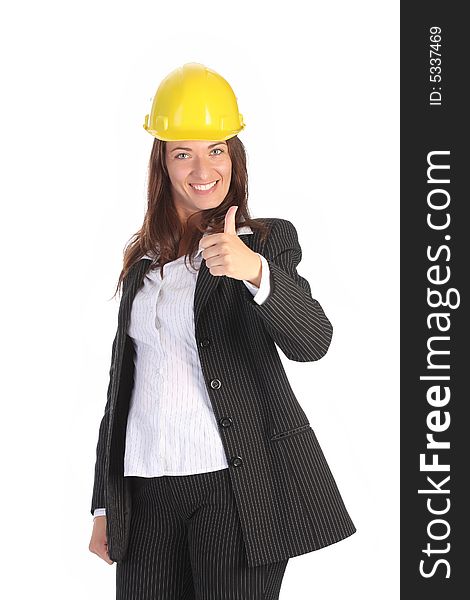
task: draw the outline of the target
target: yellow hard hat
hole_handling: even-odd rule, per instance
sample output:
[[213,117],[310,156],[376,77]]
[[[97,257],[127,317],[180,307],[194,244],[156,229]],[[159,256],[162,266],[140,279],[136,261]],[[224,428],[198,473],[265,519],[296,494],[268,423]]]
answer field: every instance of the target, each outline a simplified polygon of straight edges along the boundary
[[144,129],[157,138],[164,141],[195,140],[226,140],[236,135],[245,127],[242,114],[239,113],[236,97],[231,87],[225,79],[213,70],[198,63],[186,63],[166,76],[160,84],[153,100],[150,114],[145,117]]

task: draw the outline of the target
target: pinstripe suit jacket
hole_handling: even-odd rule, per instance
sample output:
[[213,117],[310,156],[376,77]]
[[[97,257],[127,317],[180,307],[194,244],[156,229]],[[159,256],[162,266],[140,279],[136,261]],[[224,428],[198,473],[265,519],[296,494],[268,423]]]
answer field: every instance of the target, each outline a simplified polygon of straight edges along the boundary
[[[356,531],[308,418],[291,389],[276,346],[291,360],[300,362],[317,361],[327,352],[332,336],[332,326],[318,301],[312,298],[309,283],[296,270],[302,255],[295,227],[289,220],[269,218],[261,220],[270,226],[270,233],[263,244],[257,232],[239,237],[253,250],[266,257],[270,270],[271,294],[261,305],[257,304],[243,282],[229,277],[212,276],[203,259],[197,279],[194,300],[195,336],[204,377],[229,465],[229,472],[240,518],[249,566],[254,566],[274,562],[316,550],[346,538]],[[99,429],[91,510],[106,506],[108,549],[110,559],[119,562],[126,554],[132,510],[132,496],[128,478],[123,477],[126,427],[134,374],[134,347],[127,333],[133,300],[152,261],[143,258],[132,266],[124,281],[118,316],[118,324],[113,346],[106,407]]]

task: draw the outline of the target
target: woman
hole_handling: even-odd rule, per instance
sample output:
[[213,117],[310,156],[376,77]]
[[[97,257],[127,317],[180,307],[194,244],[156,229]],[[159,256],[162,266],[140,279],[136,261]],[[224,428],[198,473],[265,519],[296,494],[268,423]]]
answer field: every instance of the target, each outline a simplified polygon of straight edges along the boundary
[[245,127],[232,89],[220,75],[198,63],[189,63],[169,74],[160,85],[143,127],[155,137],[149,167],[148,209],[143,224],[127,248],[118,286],[123,288],[112,355],[107,402],[99,433],[91,510],[95,520],[89,549],[110,564],[116,561],[116,598],[131,600],[198,598],[224,600],[277,599],[288,559],[342,540],[356,531],[314,433],[287,380],[276,346],[292,361],[317,361],[328,351],[333,329],[318,301],[312,298],[309,283],[296,272],[302,253],[293,224],[281,218],[251,219],[247,205],[247,177],[244,147],[237,134]]

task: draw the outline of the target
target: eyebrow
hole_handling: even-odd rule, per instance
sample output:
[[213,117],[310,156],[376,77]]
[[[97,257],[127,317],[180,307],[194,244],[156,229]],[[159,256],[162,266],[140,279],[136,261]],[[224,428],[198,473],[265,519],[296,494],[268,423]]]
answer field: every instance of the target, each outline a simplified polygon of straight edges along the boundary
[[[192,151],[192,149],[188,147],[176,147],[171,150],[171,152],[173,152],[177,150],[185,150]],[[208,148],[209,149],[221,144],[227,145],[226,142],[222,141],[221,142],[217,142],[209,145]]]

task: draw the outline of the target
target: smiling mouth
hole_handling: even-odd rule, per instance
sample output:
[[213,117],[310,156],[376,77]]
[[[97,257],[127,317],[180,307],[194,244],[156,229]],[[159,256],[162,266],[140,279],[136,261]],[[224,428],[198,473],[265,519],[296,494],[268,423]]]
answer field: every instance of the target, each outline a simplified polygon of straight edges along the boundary
[[219,180],[214,181],[207,184],[194,184],[190,183],[189,185],[195,189],[195,190],[202,191],[206,191],[213,188],[217,184]]

